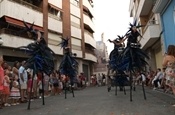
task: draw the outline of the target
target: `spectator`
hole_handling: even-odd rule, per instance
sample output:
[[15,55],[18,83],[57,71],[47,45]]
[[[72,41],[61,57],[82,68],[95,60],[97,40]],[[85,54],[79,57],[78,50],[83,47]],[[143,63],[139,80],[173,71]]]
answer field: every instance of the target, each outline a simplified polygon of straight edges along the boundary
[[3,91],[4,95],[4,104],[5,102],[4,106],[12,106],[8,103],[8,99],[10,94],[10,79],[8,75],[9,75],[9,70],[7,69],[5,70],[4,83],[4,93]]
[[51,80],[52,79],[53,86],[52,90],[53,88],[53,95],[57,95],[59,91],[59,81],[56,75],[56,73],[53,73],[52,76]]
[[157,73],[153,80],[154,88],[152,89],[155,89],[159,87],[160,88],[161,87],[160,83],[161,85],[161,81],[163,77],[163,73],[162,73],[160,68],[158,68],[157,71]]
[[106,84],[106,79],[105,74],[102,73],[102,85],[105,86]]
[[27,102],[25,99],[25,97],[27,89],[27,83],[28,77],[27,72],[25,68],[26,61],[23,61],[22,64],[19,69],[19,79],[20,83],[21,95],[21,101],[22,103]]
[[167,54],[165,54],[162,65],[163,65],[163,68],[166,68],[166,72],[165,70],[166,76],[166,85],[170,88],[167,88],[172,90],[174,95],[175,95],[175,46],[173,45],[169,45],[168,48]]
[[166,79],[166,77],[165,68],[161,69],[163,70],[163,78],[161,84],[161,88],[165,90],[163,91],[166,91],[167,87],[165,83]]
[[[34,94],[33,96],[34,92],[32,85],[32,76],[29,72],[28,76],[27,87],[28,100],[29,98],[33,98]],[[31,101],[32,101],[32,100],[31,99]]]
[[20,96],[19,84],[17,80],[19,79],[17,78],[19,77],[15,76],[12,87],[10,94],[10,96],[12,100],[12,104],[10,105],[16,105],[20,103],[16,102],[19,100]]
[[43,75],[44,79],[44,90],[45,96],[49,96],[49,79],[50,79],[48,75],[44,73]]
[[148,85],[151,89],[152,85],[152,80],[155,78],[153,77],[157,74],[153,71],[150,71],[149,75],[147,76],[148,80]]
[[100,86],[102,85],[102,77],[99,72],[97,78],[96,76],[97,81],[97,85]]
[[3,104],[3,100],[4,96],[3,94],[3,90],[4,86],[3,88],[4,75],[4,69],[2,68],[3,58],[1,54],[0,56],[0,103],[1,101],[0,105],[0,109],[2,109]]

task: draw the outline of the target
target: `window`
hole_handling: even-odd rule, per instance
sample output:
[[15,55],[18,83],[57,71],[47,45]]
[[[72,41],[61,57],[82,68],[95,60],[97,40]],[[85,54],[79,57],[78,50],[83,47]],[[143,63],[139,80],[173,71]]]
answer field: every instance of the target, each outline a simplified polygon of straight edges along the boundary
[[79,7],[79,0],[71,0],[70,2],[74,5],[78,7]]
[[51,4],[49,4],[49,7],[48,12],[61,20],[62,18],[62,14],[63,14],[61,10],[62,9],[60,9],[57,7]]
[[24,1],[34,5],[38,7],[41,5],[42,1],[43,0],[22,0]]

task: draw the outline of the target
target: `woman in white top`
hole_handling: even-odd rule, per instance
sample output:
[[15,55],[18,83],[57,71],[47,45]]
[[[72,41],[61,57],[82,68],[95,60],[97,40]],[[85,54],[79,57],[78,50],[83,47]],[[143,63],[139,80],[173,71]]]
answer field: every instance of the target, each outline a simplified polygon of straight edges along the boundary
[[163,68],[166,68],[165,72],[166,76],[165,74],[166,78],[166,85],[170,87],[172,89],[174,96],[175,94],[175,46],[173,45],[169,45],[168,48],[167,54],[164,56],[163,63],[162,62]]

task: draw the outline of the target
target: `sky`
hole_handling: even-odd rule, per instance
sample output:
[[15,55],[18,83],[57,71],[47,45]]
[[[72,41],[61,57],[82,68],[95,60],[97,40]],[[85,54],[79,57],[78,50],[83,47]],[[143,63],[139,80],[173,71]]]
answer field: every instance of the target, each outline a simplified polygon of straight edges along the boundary
[[104,36],[105,42],[107,46],[108,54],[112,51],[113,47],[114,47],[112,43],[112,46],[111,43],[107,42],[108,39],[114,40],[117,36],[118,35],[122,36],[123,35],[127,32],[129,27],[129,23],[131,23],[133,22],[131,16],[130,18],[129,9],[130,0],[93,0],[94,6],[94,18],[95,30],[94,37],[96,41],[100,41],[101,39],[101,34],[104,33]]

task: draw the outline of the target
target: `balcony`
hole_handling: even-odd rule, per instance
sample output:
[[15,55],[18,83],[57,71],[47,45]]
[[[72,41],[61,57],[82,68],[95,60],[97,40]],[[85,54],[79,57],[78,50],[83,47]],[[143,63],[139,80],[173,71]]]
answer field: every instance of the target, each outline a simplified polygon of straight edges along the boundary
[[48,3],[52,4],[62,9],[62,0],[48,0]]
[[[48,23],[49,21],[48,25],[48,29],[54,31],[55,32],[62,33],[62,22],[60,18],[55,16],[51,14],[49,14],[48,17]],[[58,26],[55,26],[56,25]]]
[[41,11],[43,11],[40,8],[26,2],[19,0],[3,0],[2,2],[1,0],[0,7],[0,17],[4,16],[4,15],[12,17],[16,19],[22,20],[26,20],[25,21],[30,23],[34,22],[37,25],[42,27],[43,25],[43,15]]
[[[13,48],[17,48],[21,46],[26,46],[30,43],[34,41],[32,39],[28,39],[26,38],[13,35],[2,33],[0,34],[3,41],[3,46],[6,47]],[[16,42],[17,41],[19,42]]]
[[149,15],[150,11],[151,12],[154,2],[154,0],[140,0],[137,10],[137,14],[136,15],[137,17]]
[[72,49],[72,53],[76,53],[76,57],[81,58],[82,58],[82,51],[78,50]]
[[54,54],[63,55],[63,50],[60,45],[59,47],[58,44],[62,41],[61,37],[63,36],[49,32],[48,33],[48,46],[56,53]]
[[161,13],[167,5],[168,4],[173,0],[157,0],[154,6],[152,11],[155,13]]
[[93,22],[90,18],[91,17],[86,16],[88,15],[83,14],[84,20],[84,24],[88,26],[94,33],[95,30],[95,26]]
[[71,26],[71,36],[72,36],[76,38],[81,39],[81,29],[73,26]]
[[72,4],[70,6],[70,10],[71,14],[72,14],[77,17],[80,18],[81,14],[80,16],[80,8]]
[[93,35],[86,31],[84,33],[85,39],[85,43],[89,44],[90,45],[94,48],[96,48],[96,42],[93,37]]
[[83,4],[87,9],[88,7],[89,12],[93,15],[91,16],[94,16],[94,11],[92,6],[90,2],[88,1],[90,0],[83,0]]
[[161,30],[160,29],[160,25],[158,24],[153,23],[155,22],[149,21],[144,30],[143,38],[142,38],[140,42],[142,46],[142,49],[146,49],[154,44],[160,37]]
[[94,55],[90,53],[85,52],[85,56],[84,60],[86,60],[91,61],[96,63],[97,61],[97,57]]

